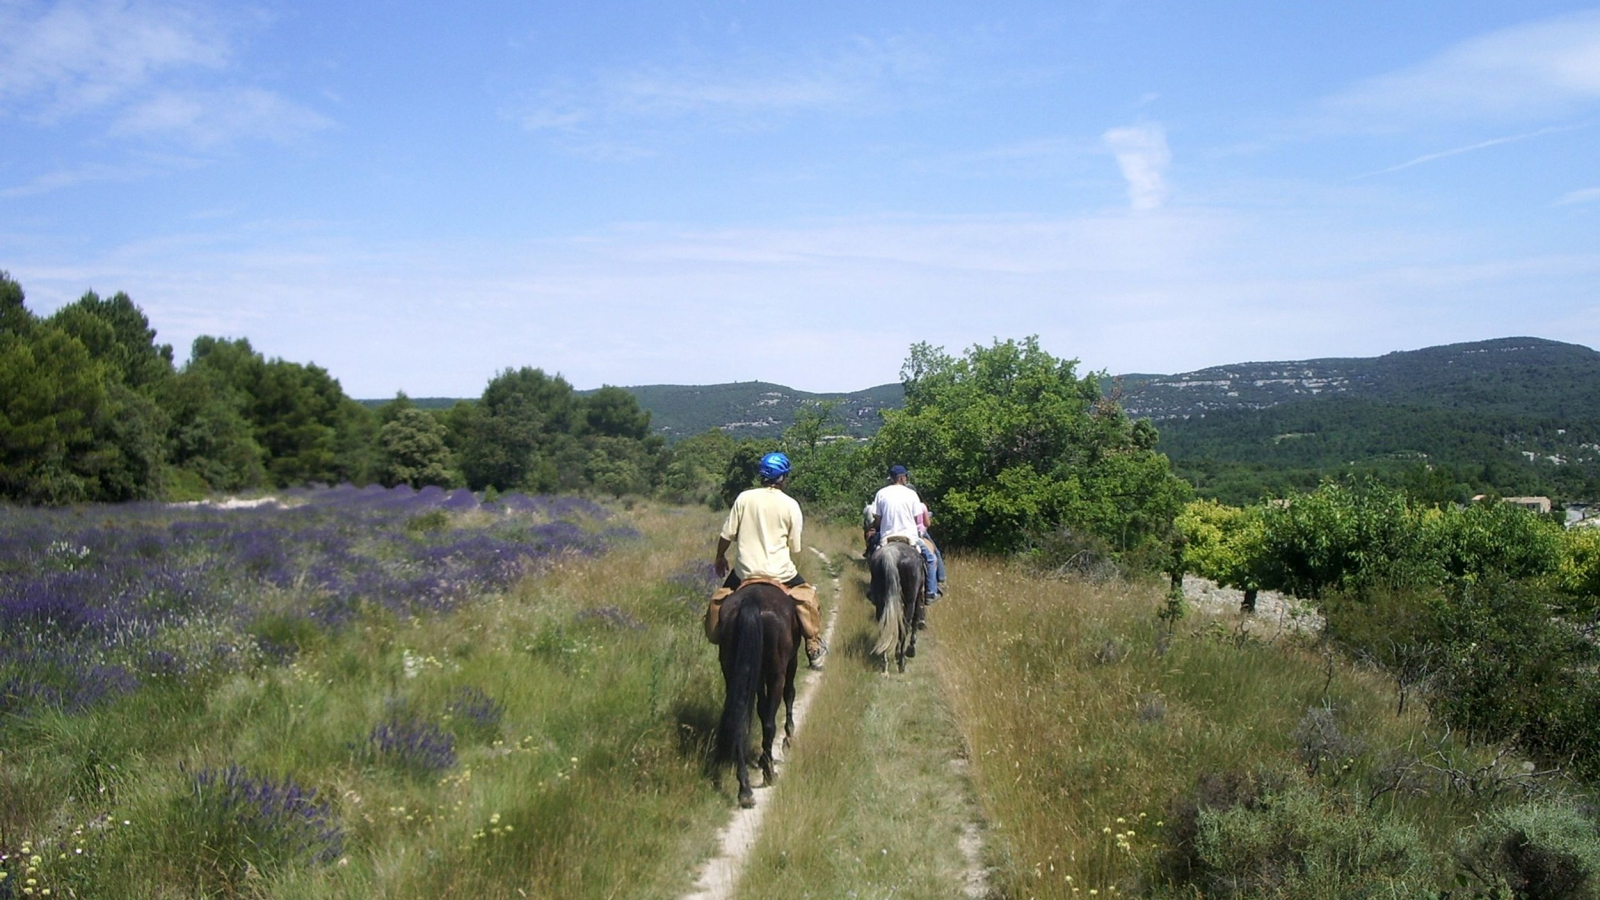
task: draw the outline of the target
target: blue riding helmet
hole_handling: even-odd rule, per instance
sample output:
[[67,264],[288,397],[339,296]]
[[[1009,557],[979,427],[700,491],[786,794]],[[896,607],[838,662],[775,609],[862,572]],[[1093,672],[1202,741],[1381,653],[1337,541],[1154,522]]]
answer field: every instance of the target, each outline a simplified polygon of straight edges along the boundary
[[761,459],[758,469],[760,476],[765,480],[774,481],[788,474],[791,468],[791,463],[787,456],[780,452],[773,452],[766,455]]

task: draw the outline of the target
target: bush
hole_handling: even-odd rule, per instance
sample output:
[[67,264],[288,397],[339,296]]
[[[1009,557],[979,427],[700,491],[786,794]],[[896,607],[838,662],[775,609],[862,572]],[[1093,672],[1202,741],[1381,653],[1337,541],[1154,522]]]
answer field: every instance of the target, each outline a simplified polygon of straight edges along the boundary
[[1203,777],[1194,794],[1172,810],[1163,870],[1176,885],[1208,896],[1233,897],[1357,898],[1414,895],[1425,890],[1433,875],[1422,837],[1411,827],[1382,819],[1362,807],[1345,804],[1336,797],[1322,794],[1298,775],[1267,771],[1248,774],[1232,772]]
[[366,752],[373,762],[419,778],[430,778],[453,767],[456,763],[455,736],[430,722],[397,714],[374,726],[368,737]]
[[1400,684],[1402,705],[1408,688],[1423,682],[1430,688],[1430,706],[1452,724],[1488,741],[1516,740],[1528,752],[1565,763],[1581,776],[1600,775],[1600,732],[1592,726],[1600,715],[1600,688],[1589,675],[1597,659],[1596,649],[1579,632],[1555,617],[1551,594],[1534,583],[1515,581],[1495,574],[1445,588],[1384,589],[1366,593],[1339,592],[1324,601],[1328,637],[1348,653],[1381,666]]
[[1474,879],[1491,895],[1508,890],[1513,897],[1540,900],[1586,900],[1600,896],[1600,834],[1594,821],[1569,804],[1552,801],[1538,801],[1490,812],[1484,823],[1463,839],[1460,849],[1460,864],[1464,873]]
[[174,871],[192,871],[201,887],[233,893],[248,880],[293,864],[323,864],[337,859],[343,851],[344,834],[328,804],[320,800],[316,792],[303,787],[290,778],[257,777],[237,765],[220,770],[204,769],[194,777],[190,793],[179,799],[179,816],[186,826],[171,833],[184,835],[186,844],[170,848]]
[[1148,542],[1167,542],[1173,518],[1189,497],[1190,487],[1172,474],[1167,458],[1154,451],[1157,435],[1148,421],[1133,422],[1115,402],[1103,396],[1097,378],[1076,376],[1076,361],[1055,359],[1033,337],[972,347],[959,359],[926,344],[915,345],[902,368],[906,406],[888,414],[867,455],[881,462],[907,465],[923,497],[933,510],[948,546],[1006,552],[1023,548],[1032,534],[1049,532],[1063,526],[1095,535],[1121,556]]

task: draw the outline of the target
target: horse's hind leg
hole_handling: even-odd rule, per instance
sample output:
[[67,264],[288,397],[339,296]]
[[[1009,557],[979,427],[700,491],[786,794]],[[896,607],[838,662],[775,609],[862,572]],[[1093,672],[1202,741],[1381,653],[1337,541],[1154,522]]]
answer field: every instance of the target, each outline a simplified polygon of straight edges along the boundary
[[783,692],[783,698],[785,713],[785,721],[783,746],[786,751],[792,744],[795,727],[793,707],[795,698],[795,677],[797,653],[791,656]]
[[749,746],[742,745],[736,749],[736,765],[739,788],[738,801],[742,808],[750,808],[754,806],[754,796],[749,777],[748,766]]
[[765,786],[771,786],[775,781],[774,763],[772,749],[776,734],[776,712],[782,691],[768,689],[764,694],[758,706],[762,724],[763,737],[762,752],[759,762],[763,772]]

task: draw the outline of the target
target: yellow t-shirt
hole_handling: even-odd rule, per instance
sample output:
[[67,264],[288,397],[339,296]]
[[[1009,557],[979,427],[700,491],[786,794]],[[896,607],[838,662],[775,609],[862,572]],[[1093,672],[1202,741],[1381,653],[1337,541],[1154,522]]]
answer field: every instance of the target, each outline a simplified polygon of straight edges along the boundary
[[737,551],[733,568],[739,579],[764,578],[786,582],[798,574],[792,555],[802,550],[802,515],[798,503],[777,487],[758,487],[743,492],[737,497],[723,526],[720,537],[731,542]]

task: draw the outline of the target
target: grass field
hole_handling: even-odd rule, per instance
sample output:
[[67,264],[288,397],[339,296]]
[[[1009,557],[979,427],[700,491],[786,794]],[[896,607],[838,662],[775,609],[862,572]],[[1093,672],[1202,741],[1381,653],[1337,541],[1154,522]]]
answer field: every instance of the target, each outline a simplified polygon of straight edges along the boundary
[[[735,805],[733,778],[708,768],[723,693],[714,650],[699,633],[717,514],[645,504],[620,512],[569,499],[508,498],[488,506],[467,494],[335,490],[292,497],[288,509],[222,510],[133,507],[0,513],[0,897],[524,898],[676,898],[687,894]],[[1017,562],[979,557],[952,559],[950,597],[936,607],[908,673],[884,676],[869,657],[870,613],[852,531],[814,524],[800,568],[840,610],[831,661],[776,787],[737,895],[752,898],[942,898],[963,895],[973,874],[963,837],[980,830],[990,896],[1010,900],[1099,896],[1376,897],[1425,895],[1459,888],[1486,897],[1506,882],[1484,865],[1506,833],[1550,849],[1550,871],[1600,850],[1592,820],[1550,806],[1575,790],[1489,748],[1467,746],[1432,726],[1418,703],[1399,716],[1389,681],[1347,665],[1311,639],[1254,637],[1231,618],[1158,619],[1165,600],[1155,587],[1043,579]]]
[[[589,507],[531,509],[503,546],[484,544],[508,514],[457,505],[406,506],[402,515],[294,510],[222,521],[214,514],[121,510],[38,521],[17,510],[9,544],[0,771],[1,896],[103,897],[674,897],[686,889],[729,800],[713,788],[704,768],[722,693],[713,653],[699,632],[714,514],[640,506],[621,520]],[[68,627],[63,608],[26,605],[34,582],[59,590],[61,544],[88,575],[124,585],[101,603],[125,613]],[[162,589],[113,573],[123,542],[145,547],[144,565],[192,580]],[[376,573],[346,599],[339,578],[311,579],[327,561],[312,545],[341,547],[342,564]],[[477,549],[515,572],[497,579],[429,552],[450,546],[459,557]],[[455,579],[427,598],[404,594],[428,586],[395,580],[420,568]],[[207,531],[199,550],[172,549],[170,538],[199,522]],[[85,686],[125,672],[115,695],[91,696],[73,681],[75,664]],[[217,548],[274,546],[256,569]],[[552,527],[568,536],[573,549],[535,545]],[[146,607],[176,604],[189,596],[182,614],[158,615]],[[43,660],[56,666],[43,676],[25,665]],[[171,656],[166,674],[150,666]]]
[[[1399,716],[1391,682],[1351,667],[1309,640],[1252,638],[1230,617],[1188,616],[1170,628],[1156,616],[1165,599],[1156,586],[1095,585],[1034,577],[1019,565],[986,558],[952,563],[952,599],[940,607],[938,666],[964,740],[972,755],[976,785],[989,826],[989,853],[1000,897],[1064,898],[1093,895],[1346,897],[1419,896],[1462,886],[1486,892],[1494,885],[1464,871],[1461,853],[1483,821],[1564,794],[1572,785],[1530,777],[1523,761],[1457,742],[1414,707]],[[1594,846],[1592,822],[1584,840]]]

